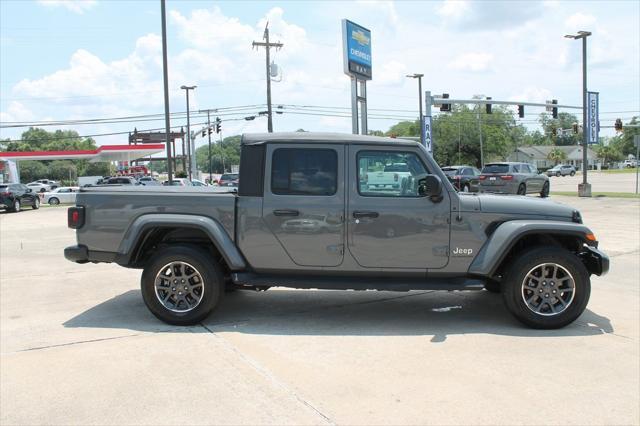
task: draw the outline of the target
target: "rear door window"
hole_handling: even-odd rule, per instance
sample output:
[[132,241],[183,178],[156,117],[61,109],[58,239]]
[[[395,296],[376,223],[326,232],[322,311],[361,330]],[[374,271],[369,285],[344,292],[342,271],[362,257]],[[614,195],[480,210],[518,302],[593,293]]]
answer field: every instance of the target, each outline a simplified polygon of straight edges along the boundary
[[278,148],[272,153],[271,193],[279,195],[297,195],[330,196],[335,194],[337,190],[337,177],[338,161],[337,154],[334,150],[328,149],[286,148]]

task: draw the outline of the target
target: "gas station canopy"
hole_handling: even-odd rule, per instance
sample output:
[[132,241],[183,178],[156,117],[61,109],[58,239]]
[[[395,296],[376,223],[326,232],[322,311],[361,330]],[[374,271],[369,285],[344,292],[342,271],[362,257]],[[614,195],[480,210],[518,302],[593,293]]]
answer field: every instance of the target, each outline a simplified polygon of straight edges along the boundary
[[106,145],[93,150],[48,151],[12,151],[0,152],[0,160],[9,161],[38,160],[54,160],[77,159],[84,159],[92,162],[131,161],[152,155],[164,151],[166,145],[162,144],[146,144],[142,145]]

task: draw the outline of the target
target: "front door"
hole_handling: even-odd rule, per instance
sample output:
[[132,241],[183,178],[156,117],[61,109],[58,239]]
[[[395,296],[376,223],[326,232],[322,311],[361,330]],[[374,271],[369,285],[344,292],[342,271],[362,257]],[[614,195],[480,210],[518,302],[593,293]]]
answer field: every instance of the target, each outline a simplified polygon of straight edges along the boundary
[[314,144],[313,145],[287,144],[270,144],[267,148],[267,174],[265,178],[265,189],[263,205],[263,219],[291,260],[299,266],[324,267],[337,266],[342,263],[344,251],[344,211],[345,207],[344,186],[344,145]]
[[[428,269],[443,268],[448,263],[449,249],[449,232],[450,200],[449,195],[445,190],[441,201],[433,201],[418,194],[418,180],[430,172],[421,157],[424,153],[405,147],[392,148],[387,146],[380,148],[351,145],[348,154],[350,181],[355,183],[349,186],[349,196],[347,214],[348,222],[348,250],[360,266],[371,268],[405,268]],[[378,182],[382,179],[391,183],[384,186],[368,184],[374,174]]]

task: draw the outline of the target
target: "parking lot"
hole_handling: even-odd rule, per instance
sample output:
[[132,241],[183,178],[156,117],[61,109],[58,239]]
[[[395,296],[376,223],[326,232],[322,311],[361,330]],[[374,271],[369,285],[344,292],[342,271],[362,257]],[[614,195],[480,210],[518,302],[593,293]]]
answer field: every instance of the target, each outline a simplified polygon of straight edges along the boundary
[[[612,173],[593,171],[587,173],[588,180],[592,185],[592,192],[616,192],[635,193],[635,188],[636,176],[634,172],[626,173]],[[551,187],[551,192],[557,191],[564,192],[577,192],[578,184],[582,182],[582,175],[580,171],[574,176],[550,177]]]
[[[592,277],[592,297],[586,312],[572,325],[556,331],[531,330],[520,325],[504,308],[500,296],[487,292],[375,292],[271,290],[264,293],[239,291],[228,294],[220,309],[199,326],[180,328],[160,323],[144,306],[139,291],[140,272],[106,264],[77,265],[63,259],[63,248],[75,242],[73,231],[66,228],[66,207],[49,207],[12,214],[0,213],[0,353],[0,423],[5,424],[540,424],[639,424],[640,381],[640,200],[634,199],[599,198],[585,199],[555,196],[551,199],[576,206],[601,243],[601,248],[611,256],[611,272],[605,277]],[[577,178],[552,178],[552,182],[571,182]],[[594,191],[622,191],[595,187]]]

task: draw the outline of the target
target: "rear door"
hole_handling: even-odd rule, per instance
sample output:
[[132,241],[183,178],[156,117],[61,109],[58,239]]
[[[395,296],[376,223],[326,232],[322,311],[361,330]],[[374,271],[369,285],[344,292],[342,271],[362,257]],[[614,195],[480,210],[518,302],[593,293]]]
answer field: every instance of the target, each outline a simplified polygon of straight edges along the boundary
[[[347,212],[348,234],[348,249],[359,265],[369,268],[435,269],[444,267],[448,263],[450,199],[447,190],[443,191],[443,199],[438,203],[417,194],[418,180],[430,172],[418,151],[408,147],[368,147],[364,145],[350,145],[348,154],[349,170],[348,208]],[[401,163],[407,164],[410,175],[403,182],[402,187],[381,189],[369,186],[365,178],[366,174],[382,169],[387,165]]]
[[338,266],[342,263],[344,251],[344,211],[345,207],[344,186],[344,145],[323,144],[316,143],[307,145],[295,144],[271,144],[267,145],[265,186],[262,218],[292,261],[299,266],[322,267]]

